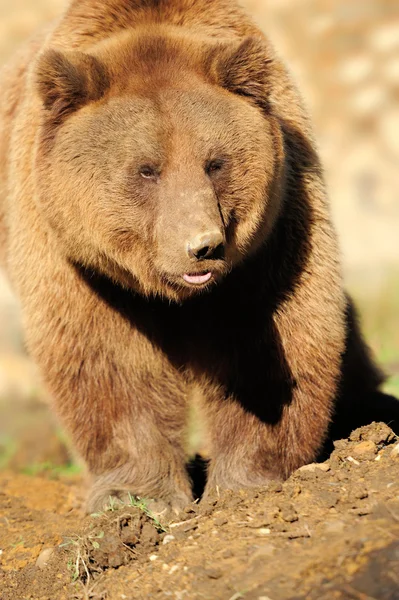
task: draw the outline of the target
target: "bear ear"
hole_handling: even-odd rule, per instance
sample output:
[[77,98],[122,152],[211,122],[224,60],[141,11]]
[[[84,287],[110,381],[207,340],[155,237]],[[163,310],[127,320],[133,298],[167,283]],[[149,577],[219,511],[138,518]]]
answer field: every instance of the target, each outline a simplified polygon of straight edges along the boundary
[[213,48],[208,56],[208,68],[212,79],[219,85],[233,93],[250,98],[259,106],[266,111],[269,107],[270,75],[273,58],[270,50],[262,39],[254,37],[249,37],[237,44],[219,45]]
[[95,57],[79,52],[60,52],[52,49],[46,51],[39,59],[36,74],[36,82],[39,93],[46,109],[52,112],[54,117],[59,120],[90,102],[100,99],[109,87],[109,80],[105,68]]

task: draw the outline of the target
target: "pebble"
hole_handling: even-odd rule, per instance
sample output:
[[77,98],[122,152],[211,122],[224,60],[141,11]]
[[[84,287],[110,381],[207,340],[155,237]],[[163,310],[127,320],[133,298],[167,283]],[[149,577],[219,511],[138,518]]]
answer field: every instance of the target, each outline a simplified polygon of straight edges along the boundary
[[36,566],[41,569],[43,569],[47,567],[48,562],[54,551],[54,548],[47,548],[42,551],[39,555],[36,561]]
[[303,466],[298,469],[301,472],[313,472],[317,471],[328,472],[330,469],[330,465],[326,463],[311,463]]
[[355,445],[352,450],[352,454],[358,459],[363,460],[374,460],[375,456],[377,452],[377,447],[374,442],[370,440],[366,440]]
[[295,510],[288,508],[282,510],[281,515],[284,521],[292,523],[298,520],[298,516]]
[[351,456],[348,456],[346,460],[356,465],[359,465],[360,464],[359,461],[358,461]]
[[170,568],[169,573],[171,575],[179,569],[179,565],[174,565]]
[[272,531],[268,528],[258,528],[260,529],[256,530],[257,534],[262,536],[265,535],[269,535],[271,532]]
[[222,577],[222,572],[220,569],[214,568],[208,568],[210,569],[206,569],[205,572],[206,576],[211,579],[218,579]]
[[352,491],[353,497],[356,499],[364,499],[368,497],[368,492],[366,489],[362,488],[357,488]]
[[337,440],[333,442],[333,443],[335,450],[343,450],[347,448],[347,444],[346,440]]
[[326,472],[330,471],[331,468],[329,464],[327,463],[316,463],[317,467],[317,469],[323,471],[321,472]]
[[163,544],[166,545],[175,540],[175,536],[169,534],[165,536],[163,540]]

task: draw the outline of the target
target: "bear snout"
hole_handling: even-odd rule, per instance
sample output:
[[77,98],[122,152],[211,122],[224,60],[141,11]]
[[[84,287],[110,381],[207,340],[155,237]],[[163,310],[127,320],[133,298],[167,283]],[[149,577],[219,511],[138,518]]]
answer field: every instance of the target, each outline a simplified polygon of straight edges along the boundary
[[193,236],[191,240],[187,244],[187,253],[190,258],[199,261],[206,259],[224,259],[224,238],[221,232],[217,230],[213,231],[210,231]]

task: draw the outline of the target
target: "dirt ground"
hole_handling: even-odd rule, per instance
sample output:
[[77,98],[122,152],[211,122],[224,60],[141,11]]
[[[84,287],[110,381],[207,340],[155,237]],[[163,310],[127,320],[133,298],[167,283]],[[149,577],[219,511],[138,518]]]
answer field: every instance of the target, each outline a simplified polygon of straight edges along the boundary
[[386,424],[374,424],[355,430],[349,439],[336,442],[332,456],[325,463],[309,465],[298,470],[284,484],[272,483],[269,487],[233,493],[217,491],[209,501],[193,503],[172,523],[163,523],[162,516],[155,517],[145,503],[132,499],[132,505],[111,506],[107,512],[85,517],[82,512],[83,484],[80,478],[58,480],[3,473],[0,482],[0,600],[127,599],[236,600],[399,600],[399,440]]

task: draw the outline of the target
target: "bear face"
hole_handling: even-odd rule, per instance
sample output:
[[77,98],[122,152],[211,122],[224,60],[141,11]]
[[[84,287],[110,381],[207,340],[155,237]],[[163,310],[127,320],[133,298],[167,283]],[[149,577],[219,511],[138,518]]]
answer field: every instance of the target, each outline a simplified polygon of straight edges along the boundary
[[266,240],[278,213],[283,195],[284,152],[281,131],[276,119],[265,109],[263,97],[257,97],[256,83],[264,81],[266,61],[261,41],[251,38],[240,43],[190,43],[169,32],[149,32],[124,35],[99,46],[91,53],[46,51],[39,60],[37,84],[44,107],[36,160],[40,176],[36,197],[41,211],[57,236],[67,257],[78,266],[98,270],[123,285],[147,295],[159,295],[178,301],[210,288]]

